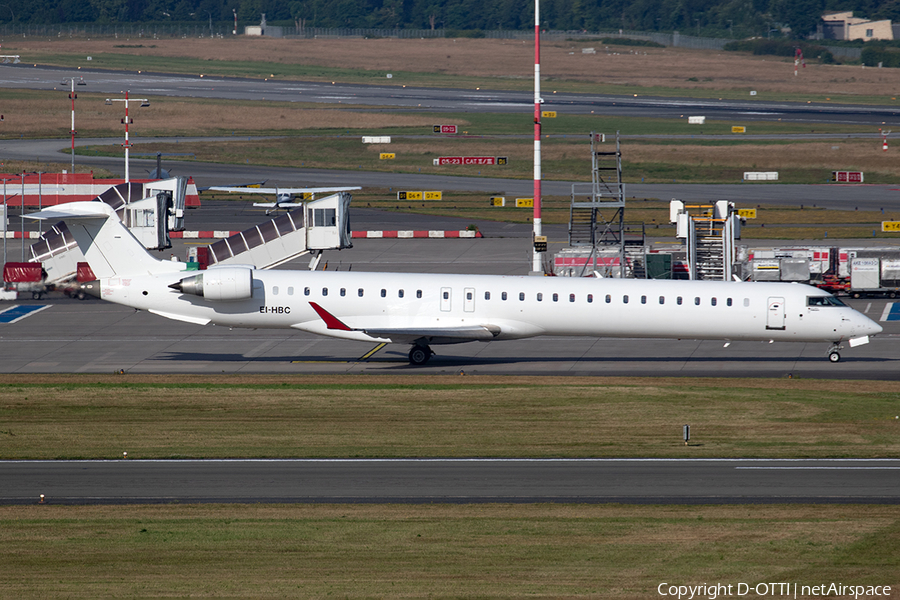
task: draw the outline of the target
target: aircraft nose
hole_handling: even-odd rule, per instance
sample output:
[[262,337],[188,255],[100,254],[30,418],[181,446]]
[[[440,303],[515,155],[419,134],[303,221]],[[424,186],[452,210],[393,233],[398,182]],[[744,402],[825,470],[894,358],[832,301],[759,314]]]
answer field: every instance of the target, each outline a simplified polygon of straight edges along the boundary
[[869,323],[870,335],[874,335],[882,332],[884,328],[877,323],[869,319]]
[[860,315],[860,321],[859,330],[865,332],[865,335],[873,335],[883,332],[883,327],[876,322],[869,318],[863,315]]

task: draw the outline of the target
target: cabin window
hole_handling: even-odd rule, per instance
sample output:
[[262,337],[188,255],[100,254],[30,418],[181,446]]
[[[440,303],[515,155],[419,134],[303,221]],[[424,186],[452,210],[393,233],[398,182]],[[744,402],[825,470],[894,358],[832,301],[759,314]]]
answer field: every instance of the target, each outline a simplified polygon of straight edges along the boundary
[[623,303],[626,304],[629,302],[629,297],[628,295],[624,295],[623,298]]
[[288,287],[287,290],[287,294],[289,295],[293,295],[294,293],[294,288],[292,287]]
[[695,297],[694,302],[694,304],[699,306],[700,304],[700,299],[699,297]]
[[607,303],[611,303],[611,295],[607,294],[605,298],[605,302]]
[[279,287],[277,286],[273,286],[272,291],[273,295],[278,295],[279,291]]
[[346,296],[346,288],[341,288],[340,291],[340,296],[342,297]]
[[642,295],[641,298],[641,302],[642,304],[646,304],[647,302],[647,297],[646,295]]
[[683,301],[683,298],[680,296],[678,296],[676,300],[677,305],[682,305]]
[[587,301],[588,303],[592,303],[593,301],[593,296],[592,294],[588,294],[587,297]]
[[484,299],[486,300],[490,300],[491,295],[489,291],[485,291],[484,295]]
[[519,299],[520,301],[524,301],[525,299],[525,294],[524,292],[520,292],[519,295]]
[[730,307],[733,305],[733,301],[732,298],[727,298],[726,303],[726,305]]
[[660,305],[664,305],[665,303],[665,298],[664,296],[660,296],[659,299],[659,303]]
[[323,288],[322,291],[322,296],[327,296],[328,294],[328,290],[327,288]]
[[501,300],[506,301],[507,299],[507,292],[502,292],[501,296]]
[[[473,300],[473,293],[471,292],[466,292],[466,299],[470,301]],[[402,296],[402,290],[401,292],[401,298]]]
[[363,297],[364,293],[364,292],[363,288],[359,288],[358,291],[358,297]]
[[571,302],[575,302],[575,294],[570,294],[569,297],[569,301]]
[[422,298],[422,290],[417,290],[416,295],[417,298],[420,299]]
[[541,293],[537,293],[536,298],[538,302],[541,302],[543,298],[543,294]]
[[381,289],[381,293],[380,294],[382,298],[385,298],[386,296],[386,289]]
[[403,289],[399,289],[398,292],[398,296],[399,298],[403,298],[404,296],[404,291]]
[[304,294],[305,296],[309,296],[311,292],[310,288],[309,287],[305,287],[304,290]]
[[744,307],[748,307],[750,306],[750,302],[749,298],[745,298],[744,297],[743,302]]
[[711,306],[716,306],[717,304],[717,299],[714,297],[712,297],[711,300]]
[[443,291],[442,296],[444,300],[449,300],[449,291]]
[[558,302],[558,299],[559,297],[557,293],[554,293],[552,296],[553,303],[554,302]]

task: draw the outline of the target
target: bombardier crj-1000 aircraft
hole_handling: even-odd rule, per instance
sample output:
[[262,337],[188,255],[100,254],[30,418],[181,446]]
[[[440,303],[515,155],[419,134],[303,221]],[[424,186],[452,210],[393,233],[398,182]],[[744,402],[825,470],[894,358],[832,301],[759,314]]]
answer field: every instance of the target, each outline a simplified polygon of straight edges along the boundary
[[264,270],[238,266],[215,267],[201,272],[187,270],[187,264],[153,259],[120,221],[111,207],[101,202],[73,202],[28,215],[39,219],[64,219],[98,279],[86,285],[90,293],[106,300],[184,322],[252,328],[289,328],[351,340],[411,344],[409,362],[420,366],[432,357],[431,345],[524,338],[545,335],[819,342],[830,342],[829,359],[837,363],[842,341],[854,346],[868,342],[868,336],[882,332],[881,326],[816,287],[793,283],[688,281],[514,276],[331,272]]

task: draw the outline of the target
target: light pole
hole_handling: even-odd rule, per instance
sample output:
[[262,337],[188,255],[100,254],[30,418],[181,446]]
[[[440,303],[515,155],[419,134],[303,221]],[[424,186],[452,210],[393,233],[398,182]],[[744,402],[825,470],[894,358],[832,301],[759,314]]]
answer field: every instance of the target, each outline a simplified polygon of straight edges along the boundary
[[[75,100],[78,96],[75,92],[76,77],[66,77],[62,79],[64,84],[68,80],[71,84],[71,89],[69,96],[72,105],[71,116],[71,172],[74,176],[75,170],[74,164],[75,150],[75,137],[76,133],[75,126]],[[83,78],[78,78],[78,85],[85,85]]]
[[234,21],[233,35],[237,35],[237,20],[236,9],[233,9]]
[[535,55],[534,78],[534,158],[533,162],[534,176],[533,221],[533,234],[532,273],[539,274],[542,268],[541,254],[538,250],[536,244],[542,236],[541,191],[541,121],[542,113],[541,108],[542,100],[540,92],[540,25],[539,0],[535,0]]
[[107,98],[105,102],[108,106],[114,102],[121,101],[125,103],[125,117],[121,121],[125,126],[125,142],[123,146],[125,149],[125,181],[127,184],[130,180],[129,169],[129,149],[131,145],[129,141],[129,124],[134,121],[129,117],[128,108],[129,101],[136,102],[141,102],[141,107],[149,107],[149,99],[129,99],[129,92],[125,91],[125,98]]

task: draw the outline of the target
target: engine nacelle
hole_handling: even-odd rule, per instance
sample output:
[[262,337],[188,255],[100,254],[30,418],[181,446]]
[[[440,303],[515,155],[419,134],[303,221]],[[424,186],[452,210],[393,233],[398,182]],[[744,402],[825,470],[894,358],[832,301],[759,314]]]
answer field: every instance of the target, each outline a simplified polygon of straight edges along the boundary
[[252,297],[252,273],[250,269],[241,267],[224,267],[207,270],[202,273],[184,279],[168,286],[185,294],[197,295],[213,301],[227,301],[248,299]]

